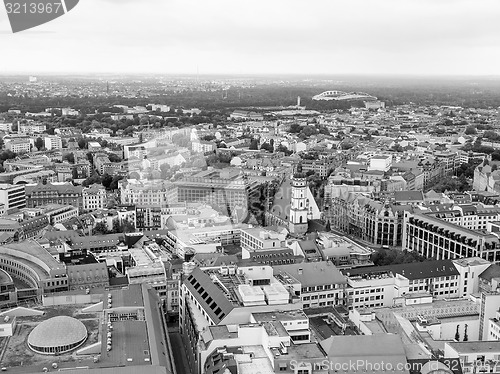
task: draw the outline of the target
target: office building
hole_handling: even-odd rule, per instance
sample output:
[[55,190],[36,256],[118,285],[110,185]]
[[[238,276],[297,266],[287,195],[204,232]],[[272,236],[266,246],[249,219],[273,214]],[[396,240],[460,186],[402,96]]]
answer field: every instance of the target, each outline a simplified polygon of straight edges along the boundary
[[478,257],[494,263],[500,262],[500,239],[495,235],[482,231],[474,231],[456,224],[442,220],[431,215],[415,213],[405,212],[403,234],[403,241],[402,245],[404,250],[414,251],[425,257],[440,259],[454,259],[468,257]]
[[26,186],[22,185],[0,184],[0,203],[4,205],[4,211],[7,213],[14,209],[21,209],[26,207],[26,202],[25,187]]

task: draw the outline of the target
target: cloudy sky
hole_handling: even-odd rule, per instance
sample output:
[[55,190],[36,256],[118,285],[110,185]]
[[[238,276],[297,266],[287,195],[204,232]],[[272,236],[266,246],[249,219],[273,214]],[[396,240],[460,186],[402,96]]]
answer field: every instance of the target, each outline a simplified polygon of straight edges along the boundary
[[169,73],[206,74],[214,73],[245,74],[282,73],[289,74],[395,74],[500,75],[500,0],[220,0],[80,0],[78,6],[66,15],[30,31],[12,34],[5,9],[0,8],[0,73]]

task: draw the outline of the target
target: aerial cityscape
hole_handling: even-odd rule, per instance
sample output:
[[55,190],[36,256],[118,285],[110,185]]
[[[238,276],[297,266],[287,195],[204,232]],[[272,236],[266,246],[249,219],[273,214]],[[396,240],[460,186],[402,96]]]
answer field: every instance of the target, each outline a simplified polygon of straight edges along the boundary
[[[0,305],[0,372],[23,374],[66,371],[72,374],[457,374],[500,373],[500,71],[499,36],[500,2],[367,0],[314,1],[307,5],[294,0],[259,1],[244,11],[232,1],[161,1],[65,0],[60,19],[18,26],[18,35],[11,34],[7,15],[16,4],[0,9]],[[468,31],[455,26],[466,19]]]

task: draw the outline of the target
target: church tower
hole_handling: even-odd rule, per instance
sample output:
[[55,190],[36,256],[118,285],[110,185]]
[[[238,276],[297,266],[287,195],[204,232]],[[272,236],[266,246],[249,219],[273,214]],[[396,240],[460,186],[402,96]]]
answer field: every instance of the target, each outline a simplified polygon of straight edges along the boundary
[[305,175],[302,171],[302,167],[300,163],[291,180],[291,199],[290,206],[289,229],[290,233],[299,235],[306,234],[308,227],[308,215],[309,203],[307,197],[307,180]]

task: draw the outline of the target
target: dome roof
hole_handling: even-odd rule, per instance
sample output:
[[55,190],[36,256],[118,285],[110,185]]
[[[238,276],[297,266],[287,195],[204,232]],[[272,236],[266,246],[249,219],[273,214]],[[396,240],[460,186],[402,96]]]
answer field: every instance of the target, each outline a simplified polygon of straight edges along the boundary
[[84,324],[80,321],[74,318],[66,316],[57,316],[42,322],[31,331],[28,338],[28,343],[30,346],[43,348],[68,346],[80,342],[87,337],[87,330]]

